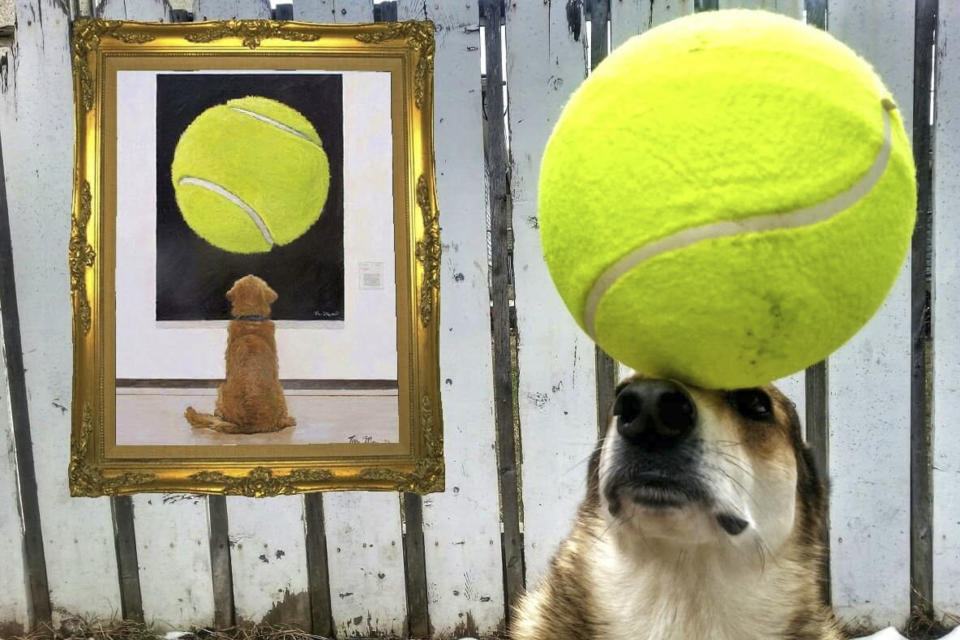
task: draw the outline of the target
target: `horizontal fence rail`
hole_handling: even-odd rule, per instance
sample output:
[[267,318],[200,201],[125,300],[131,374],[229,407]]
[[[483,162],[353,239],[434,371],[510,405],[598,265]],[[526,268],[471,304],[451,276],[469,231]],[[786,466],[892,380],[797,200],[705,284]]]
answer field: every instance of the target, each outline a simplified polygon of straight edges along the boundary
[[[266,0],[73,0],[16,0],[14,24],[0,26],[0,198],[0,531],[0,639],[46,625],[75,631],[80,619],[140,619],[162,630],[264,623],[295,626],[321,637],[494,637],[504,629],[519,595],[542,578],[584,492],[587,459],[608,416],[615,380],[628,372],[605,356],[569,317],[542,262],[537,207],[538,161],[566,99],[608,52],[631,37],[686,13],[738,7],[772,10],[827,30],[868,58],[892,90],[911,136],[918,169],[918,220],[910,260],[883,307],[861,332],[826,361],[777,383],[796,403],[816,460],[832,479],[829,543],[831,601],[843,620],[863,632],[894,624],[912,637],[937,637],[960,622],[960,373],[960,76],[960,8],[951,0],[581,0],[554,2],[483,0],[299,0],[271,4]],[[340,23],[426,19],[435,23],[435,146],[442,246],[441,362],[448,488],[425,497],[387,492],[345,492],[262,499],[172,494],[73,500],[67,491],[72,367],[67,264],[73,145],[70,20],[80,15],[147,21],[268,18]]]

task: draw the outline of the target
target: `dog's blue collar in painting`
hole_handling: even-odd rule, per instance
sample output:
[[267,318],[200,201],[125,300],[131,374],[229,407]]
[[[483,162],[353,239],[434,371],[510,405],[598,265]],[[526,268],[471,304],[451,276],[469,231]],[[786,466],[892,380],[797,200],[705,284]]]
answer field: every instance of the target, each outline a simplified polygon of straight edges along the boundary
[[257,322],[269,320],[269,316],[258,314],[251,314],[249,315],[245,315],[237,316],[233,319],[241,321],[248,321]]

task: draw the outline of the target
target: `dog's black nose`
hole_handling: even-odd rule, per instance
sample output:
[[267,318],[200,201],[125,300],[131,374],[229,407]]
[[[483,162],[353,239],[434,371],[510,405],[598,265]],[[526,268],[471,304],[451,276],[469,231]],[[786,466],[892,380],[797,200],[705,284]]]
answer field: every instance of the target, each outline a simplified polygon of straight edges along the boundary
[[616,399],[614,407],[618,433],[629,442],[650,449],[662,449],[674,446],[683,440],[692,432],[696,419],[696,408],[691,398],[681,386],[673,382],[662,380],[639,380],[629,384],[621,390]]

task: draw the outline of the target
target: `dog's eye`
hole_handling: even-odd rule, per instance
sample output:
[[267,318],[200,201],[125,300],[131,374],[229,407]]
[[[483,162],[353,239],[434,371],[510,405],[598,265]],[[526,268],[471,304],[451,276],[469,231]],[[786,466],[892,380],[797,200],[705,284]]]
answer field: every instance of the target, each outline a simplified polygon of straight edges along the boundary
[[727,397],[729,402],[740,414],[749,419],[759,421],[771,421],[773,417],[772,401],[767,393],[760,389],[742,389],[729,392]]

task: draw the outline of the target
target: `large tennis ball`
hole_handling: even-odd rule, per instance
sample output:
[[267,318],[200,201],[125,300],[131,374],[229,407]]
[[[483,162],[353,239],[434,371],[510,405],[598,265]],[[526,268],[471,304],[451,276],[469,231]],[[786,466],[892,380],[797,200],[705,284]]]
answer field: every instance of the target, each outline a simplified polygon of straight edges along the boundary
[[822,359],[849,339],[877,310],[901,270],[915,218],[915,170],[902,118],[891,96],[867,62],[826,33],[789,18],[761,11],[730,10],[701,13],[670,22],[632,39],[613,52],[575,92],[559,118],[543,156],[539,187],[539,216],[545,260],[563,300],[581,326],[613,357],[642,372],[714,388],[750,387],[790,374]]
[[316,222],[326,201],[330,179],[329,163],[320,138],[311,123],[298,111],[277,101],[262,97],[248,96],[206,109],[184,130],[176,147],[172,164],[172,176],[177,202],[184,219],[194,232],[211,244],[229,252],[254,253],[269,251],[274,245],[284,245],[298,238]]

